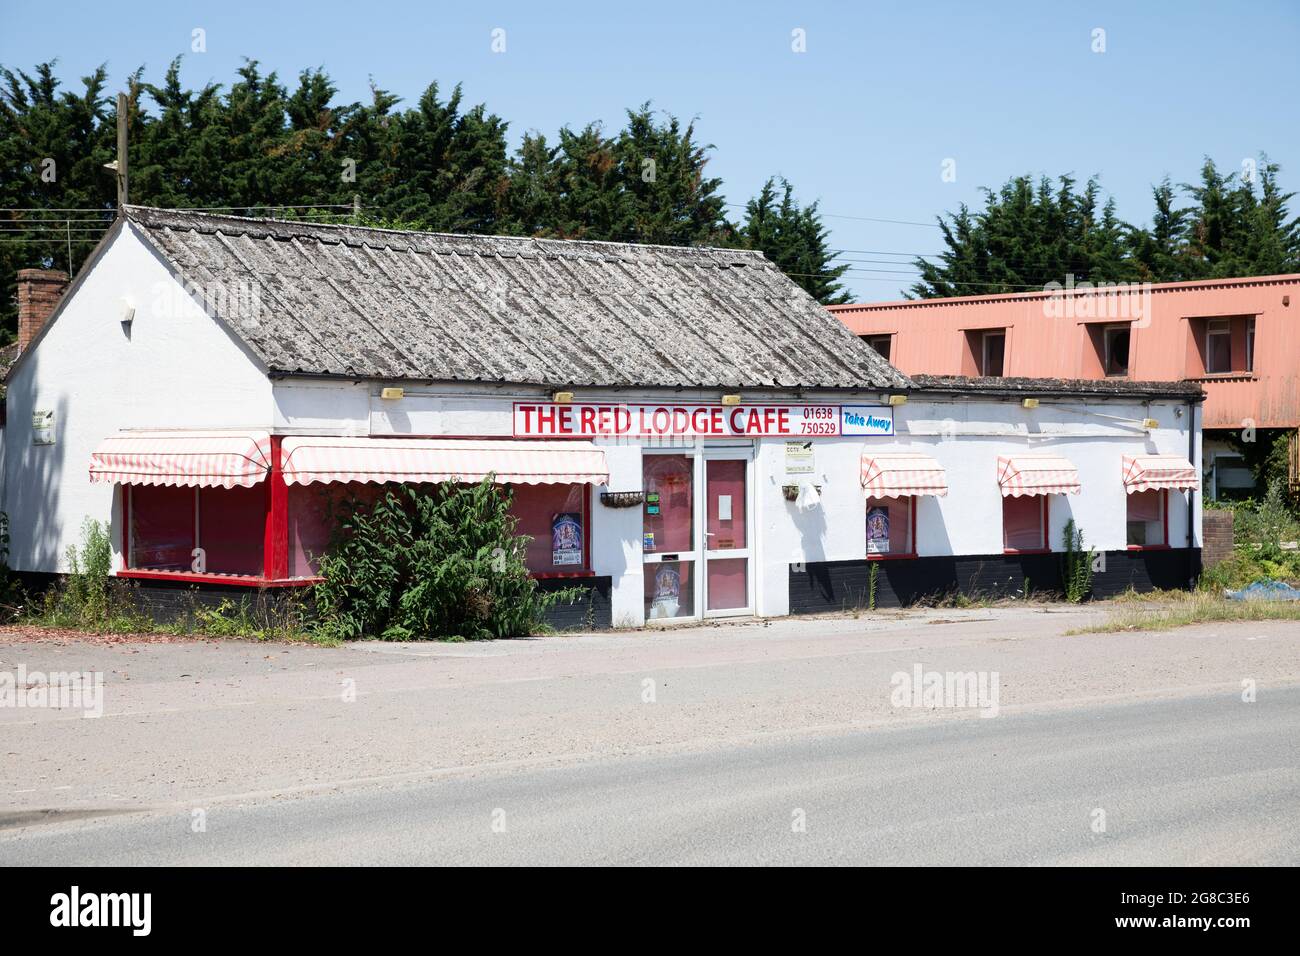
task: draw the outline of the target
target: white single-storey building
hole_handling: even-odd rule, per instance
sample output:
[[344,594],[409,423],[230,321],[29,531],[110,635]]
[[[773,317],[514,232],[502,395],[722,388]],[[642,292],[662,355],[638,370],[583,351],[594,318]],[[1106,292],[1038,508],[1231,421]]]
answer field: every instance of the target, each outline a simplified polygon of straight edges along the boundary
[[587,601],[556,623],[624,626],[662,619],[825,610],[873,599],[883,606],[953,589],[1004,592],[1059,589],[1063,528],[1072,519],[1099,552],[1095,592],[1188,584],[1200,570],[1199,387],[1182,383],[1084,382],[904,377],[758,252],[402,232],[127,207],[42,327],[26,342],[7,379],[3,506],[11,519],[10,567],[31,574],[59,572],[87,517],[109,523],[116,546],[115,573],[156,594],[196,584],[219,590],[309,584],[329,533],[324,514],[339,493],[400,481],[477,480],[488,474],[512,486],[531,571],[549,587],[586,584]]

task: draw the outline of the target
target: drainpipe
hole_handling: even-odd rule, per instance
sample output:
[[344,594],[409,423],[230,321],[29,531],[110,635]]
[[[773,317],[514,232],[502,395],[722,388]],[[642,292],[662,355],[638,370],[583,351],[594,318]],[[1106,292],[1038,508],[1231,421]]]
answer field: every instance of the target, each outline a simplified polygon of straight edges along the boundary
[[[1188,499],[1187,526],[1186,530],[1188,561],[1188,573],[1187,578],[1189,587],[1193,584],[1196,573],[1196,566],[1194,544],[1194,521],[1197,489],[1193,489],[1189,494]],[[1196,456],[1196,403],[1190,400],[1187,403],[1188,414],[1189,448],[1188,460],[1200,474],[1201,470],[1201,462]]]

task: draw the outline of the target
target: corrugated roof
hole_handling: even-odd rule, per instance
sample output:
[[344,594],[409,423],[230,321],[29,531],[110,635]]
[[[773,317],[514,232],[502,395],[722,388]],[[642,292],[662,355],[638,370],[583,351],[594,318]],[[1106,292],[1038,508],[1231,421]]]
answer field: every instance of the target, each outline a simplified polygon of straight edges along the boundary
[[1118,378],[1088,379],[1078,380],[1068,379],[1019,377],[985,377],[945,376],[921,374],[912,376],[913,384],[922,391],[936,391],[1019,396],[1097,396],[1202,399],[1205,393],[1198,383],[1184,381],[1134,381]]
[[126,216],[207,300],[209,309],[241,338],[273,373],[331,375],[365,378],[596,386],[875,388],[907,387],[911,383],[759,253],[749,251],[395,231],[127,207]]

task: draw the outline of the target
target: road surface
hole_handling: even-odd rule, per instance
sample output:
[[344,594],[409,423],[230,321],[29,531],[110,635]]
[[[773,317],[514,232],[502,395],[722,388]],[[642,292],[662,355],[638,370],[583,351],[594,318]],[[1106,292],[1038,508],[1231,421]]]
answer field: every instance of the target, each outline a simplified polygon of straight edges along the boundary
[[[1300,628],[1289,622],[1205,626],[1155,634],[1067,634],[1103,611],[1014,608],[921,612],[468,645],[357,645],[337,650],[213,641],[106,645],[84,640],[0,642],[0,669],[88,668],[106,674],[104,716],[92,720],[61,711],[0,709],[0,864],[504,863],[1300,864]],[[891,698],[891,679],[920,665],[927,670],[998,673],[1001,699],[993,720],[968,707],[899,708]],[[1255,701],[1243,701],[1243,680],[1255,687]]]

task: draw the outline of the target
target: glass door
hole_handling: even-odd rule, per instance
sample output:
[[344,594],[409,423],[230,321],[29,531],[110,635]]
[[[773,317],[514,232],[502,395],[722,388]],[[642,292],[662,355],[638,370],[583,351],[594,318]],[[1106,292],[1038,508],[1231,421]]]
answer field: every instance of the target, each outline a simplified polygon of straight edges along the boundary
[[706,451],[704,457],[704,600],[706,617],[751,613],[753,605],[751,594],[751,546],[749,530],[748,495],[750,456],[737,458],[735,450]]
[[696,617],[698,546],[696,507],[696,454],[665,454],[643,453],[643,537],[645,613],[647,621]]

